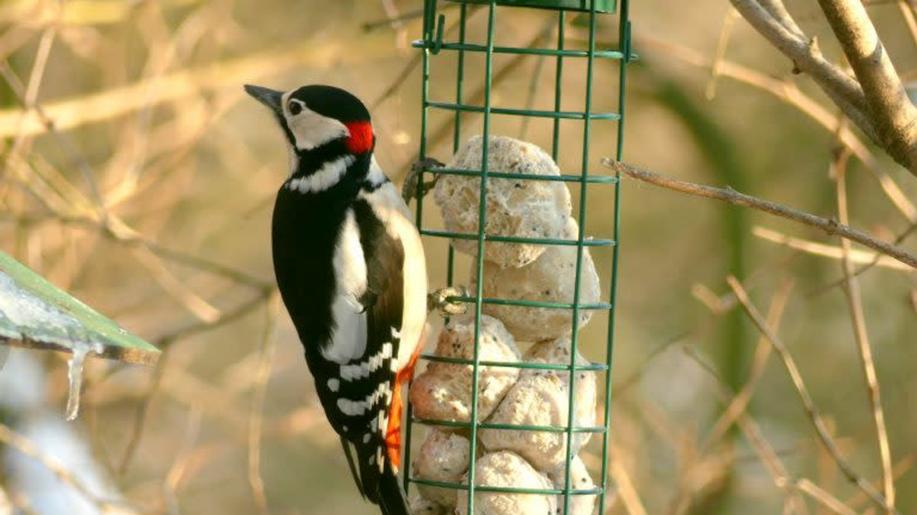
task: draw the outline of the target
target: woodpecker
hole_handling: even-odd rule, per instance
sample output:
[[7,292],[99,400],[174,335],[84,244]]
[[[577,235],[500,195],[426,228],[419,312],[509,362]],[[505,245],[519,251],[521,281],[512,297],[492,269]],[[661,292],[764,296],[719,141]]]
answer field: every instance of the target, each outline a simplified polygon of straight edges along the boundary
[[285,92],[246,84],[246,92],[271,109],[289,144],[290,174],[278,190],[272,219],[272,246],[275,275],[279,290],[305,351],[306,360],[327,419],[340,438],[350,471],[362,496],[379,507],[384,515],[408,514],[407,502],[398,482],[401,446],[402,388],[410,378],[421,344],[426,317],[426,274],[424,254],[419,235],[404,202],[373,156],[375,137],[369,112],[356,96],[340,88],[324,85],[309,85]]

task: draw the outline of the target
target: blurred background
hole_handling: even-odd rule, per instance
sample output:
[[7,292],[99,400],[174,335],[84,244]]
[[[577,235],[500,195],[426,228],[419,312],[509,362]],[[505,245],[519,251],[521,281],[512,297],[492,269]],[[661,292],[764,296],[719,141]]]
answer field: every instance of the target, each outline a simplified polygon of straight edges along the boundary
[[[374,513],[351,483],[335,434],[325,424],[292,326],[274,294],[268,230],[274,193],[287,173],[286,149],[270,115],[241,91],[246,82],[285,90],[307,83],[327,83],[351,89],[371,107],[378,141],[376,157],[398,185],[418,152],[420,133],[419,53],[409,43],[421,35],[420,0],[299,1],[199,0],[4,0],[0,7],[0,248],[164,351],[155,369],[93,360],[88,364],[81,417],[72,424],[62,422],[67,390],[66,356],[14,348],[0,372],[0,420],[68,467],[93,495],[80,494],[13,449],[0,449],[0,502],[24,513],[93,513],[101,508],[153,513]],[[820,441],[780,358],[769,355],[725,282],[730,273],[742,281],[757,307],[771,315],[839,449],[859,478],[882,488],[877,435],[844,289],[839,239],[773,217],[624,180],[614,363],[609,513],[782,513],[788,505],[803,513],[879,513],[876,507],[847,479]],[[721,0],[676,3],[659,0],[633,0],[634,48],[641,59],[629,67],[624,160],[675,177],[732,188],[827,217],[837,217],[837,186],[829,169],[839,150],[836,108]],[[917,273],[884,258],[859,276],[865,319],[881,390],[900,513],[917,513]],[[845,174],[850,223],[883,240],[894,240],[917,224],[917,180],[859,135]],[[494,105],[551,109],[554,62],[533,56],[495,57]],[[907,2],[871,1],[868,10],[904,80],[917,81],[917,37],[902,14]],[[544,47],[556,41],[556,18],[545,11],[500,8],[497,44]],[[832,61],[843,58],[815,1],[787,1],[796,19]],[[611,238],[614,187],[597,185],[588,191],[587,235]],[[491,131],[550,147],[550,122],[496,117]],[[617,61],[597,65],[594,110],[617,110]],[[431,59],[431,99],[449,101],[453,92],[454,58],[445,52]],[[451,115],[435,113],[430,118],[428,154],[446,162],[452,151]],[[580,172],[581,122],[562,123],[560,165],[567,174]],[[614,155],[615,124],[602,122],[592,128],[591,173],[610,174],[599,159]],[[580,110],[585,90],[585,66],[567,60],[563,105]],[[597,315],[583,331],[583,354],[604,361],[607,320]],[[445,285],[446,241],[426,239],[432,288]],[[739,428],[723,422],[724,408],[749,381],[756,383]],[[473,56],[466,65],[467,99],[480,89],[484,61]],[[617,47],[617,16],[599,20],[600,48]],[[569,15],[568,47],[585,47],[583,20]],[[609,291],[610,251],[594,251],[606,299]],[[471,11],[469,41],[482,41],[485,11]],[[600,444],[594,438],[587,463],[598,481]],[[480,118],[468,116],[459,139],[480,133]],[[858,268],[873,262],[873,254],[854,248]],[[441,223],[428,198],[424,226]],[[457,10],[443,2],[448,28],[457,21]],[[916,251],[915,236],[900,245]],[[457,264],[459,282],[468,267]]]

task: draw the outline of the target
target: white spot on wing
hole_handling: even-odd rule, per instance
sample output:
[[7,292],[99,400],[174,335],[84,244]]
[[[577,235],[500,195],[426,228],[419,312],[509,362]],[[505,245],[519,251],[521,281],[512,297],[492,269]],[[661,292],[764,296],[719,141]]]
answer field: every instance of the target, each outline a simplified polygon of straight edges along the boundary
[[335,392],[339,391],[340,382],[337,378],[332,378],[327,381],[327,385],[330,391]]

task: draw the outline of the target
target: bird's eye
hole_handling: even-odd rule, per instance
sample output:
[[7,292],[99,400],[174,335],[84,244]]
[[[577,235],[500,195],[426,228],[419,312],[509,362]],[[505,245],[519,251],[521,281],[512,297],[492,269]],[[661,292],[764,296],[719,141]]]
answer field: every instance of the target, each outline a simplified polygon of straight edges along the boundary
[[288,106],[289,112],[293,115],[297,115],[301,112],[302,112],[303,107],[302,106],[299,102],[291,101]]

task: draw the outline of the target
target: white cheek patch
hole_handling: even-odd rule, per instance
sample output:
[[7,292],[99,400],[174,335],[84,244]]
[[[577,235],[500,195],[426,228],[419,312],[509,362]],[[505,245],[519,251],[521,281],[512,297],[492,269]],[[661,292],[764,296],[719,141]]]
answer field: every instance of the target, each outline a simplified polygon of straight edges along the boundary
[[349,136],[349,131],[343,123],[333,118],[323,116],[305,107],[296,115],[290,114],[286,104],[284,108],[287,125],[294,138],[297,149],[302,150],[310,150],[335,139]]

